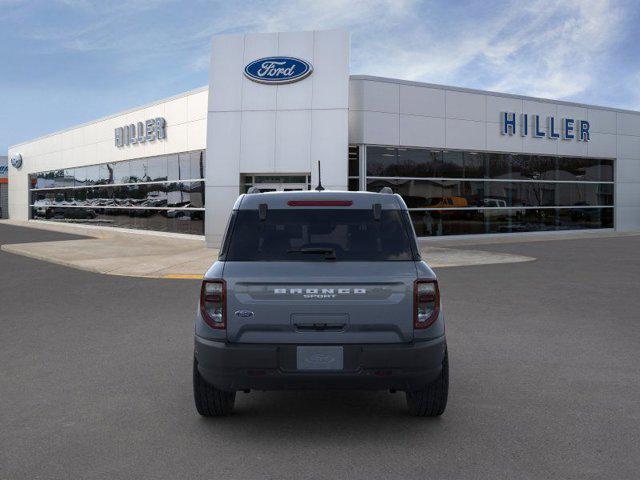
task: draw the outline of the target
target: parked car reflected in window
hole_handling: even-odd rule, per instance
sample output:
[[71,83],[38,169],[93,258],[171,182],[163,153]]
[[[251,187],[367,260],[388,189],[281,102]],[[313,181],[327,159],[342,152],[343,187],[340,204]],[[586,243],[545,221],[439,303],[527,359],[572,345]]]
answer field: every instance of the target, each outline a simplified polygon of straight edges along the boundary
[[[30,176],[31,198],[30,202],[32,218],[79,223],[88,223],[129,228],[159,230],[203,235],[204,231],[204,151],[195,151],[184,154],[167,155],[35,173]],[[195,181],[178,182],[182,179]]]
[[[499,233],[591,228],[612,228],[614,199],[614,160],[507,153],[494,153],[367,146],[367,190],[376,192],[386,186],[402,196],[409,209],[417,233],[424,236],[484,233]],[[358,179],[349,179],[349,189],[358,190]]]

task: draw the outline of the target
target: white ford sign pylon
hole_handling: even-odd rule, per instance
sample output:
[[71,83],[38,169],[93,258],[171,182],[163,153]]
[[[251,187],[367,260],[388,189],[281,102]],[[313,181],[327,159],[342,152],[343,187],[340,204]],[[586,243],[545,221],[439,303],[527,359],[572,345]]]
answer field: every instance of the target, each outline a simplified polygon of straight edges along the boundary
[[[350,43],[348,32],[343,30],[317,31],[213,36],[212,42],[207,123],[207,146],[205,230],[207,246],[219,247],[229,213],[240,191],[241,175],[272,174],[310,174],[312,186],[317,183],[317,160],[322,162],[323,175],[322,182],[329,189],[347,190],[348,170],[348,112]],[[285,62],[270,70],[264,64],[268,62]]]

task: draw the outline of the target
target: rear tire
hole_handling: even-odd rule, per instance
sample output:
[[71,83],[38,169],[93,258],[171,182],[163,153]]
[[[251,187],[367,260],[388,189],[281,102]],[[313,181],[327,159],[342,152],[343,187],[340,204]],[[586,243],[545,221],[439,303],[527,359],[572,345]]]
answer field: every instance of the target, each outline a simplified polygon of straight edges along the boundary
[[448,397],[449,376],[448,359],[448,353],[446,349],[442,365],[442,370],[437,379],[430,384],[423,390],[406,392],[407,406],[410,414],[414,416],[425,417],[432,417],[439,416],[445,411]]
[[208,417],[217,416],[225,416],[231,413],[234,407],[236,393],[224,391],[218,389],[204,380],[198,371],[197,362],[194,357],[193,368],[193,386],[195,405],[197,410],[200,415]]

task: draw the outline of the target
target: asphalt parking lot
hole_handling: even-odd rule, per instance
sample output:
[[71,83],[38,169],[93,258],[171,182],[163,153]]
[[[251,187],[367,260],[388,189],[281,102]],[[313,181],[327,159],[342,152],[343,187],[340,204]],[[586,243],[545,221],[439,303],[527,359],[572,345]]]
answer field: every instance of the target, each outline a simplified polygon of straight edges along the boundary
[[[482,250],[533,256],[536,262],[445,268],[438,271],[447,319],[451,372],[450,400],[446,413],[439,419],[416,419],[406,414],[403,394],[362,392],[239,393],[233,417],[206,420],[195,414],[191,389],[192,323],[199,285],[198,281],[141,279],[95,274],[0,252],[0,479],[68,478],[97,479],[165,478],[383,479],[637,479],[640,475],[640,236],[477,246]],[[1,225],[0,243],[58,240],[75,236]]]

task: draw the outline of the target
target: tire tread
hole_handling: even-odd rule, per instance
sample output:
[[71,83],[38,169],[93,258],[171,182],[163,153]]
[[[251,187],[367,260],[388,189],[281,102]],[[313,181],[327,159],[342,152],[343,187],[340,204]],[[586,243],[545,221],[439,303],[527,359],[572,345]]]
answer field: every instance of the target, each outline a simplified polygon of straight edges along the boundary
[[197,410],[200,415],[209,417],[214,416],[225,416],[231,413],[233,409],[235,401],[235,392],[229,392],[220,390],[207,382],[203,379],[198,370],[197,362],[194,358],[193,369],[193,384],[195,405]]
[[440,376],[423,390],[411,392],[406,392],[406,396],[408,409],[411,415],[422,417],[433,417],[442,415],[446,408],[448,396],[449,377],[448,358],[448,353],[446,349]]

